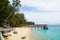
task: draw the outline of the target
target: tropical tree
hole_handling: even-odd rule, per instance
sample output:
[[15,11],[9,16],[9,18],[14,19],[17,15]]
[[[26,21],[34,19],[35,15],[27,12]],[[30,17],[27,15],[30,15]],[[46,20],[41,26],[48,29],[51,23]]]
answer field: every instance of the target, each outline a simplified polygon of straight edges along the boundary
[[9,23],[11,23],[11,26],[20,26],[20,24],[24,24],[26,21],[26,20],[23,13],[17,13],[12,16],[10,16],[10,18],[8,20]]
[[16,9],[16,11],[19,11],[19,7],[21,6],[20,2],[22,1],[19,0],[13,0],[13,4],[12,2],[13,7],[17,8]]
[[0,25],[2,25],[4,21],[8,19],[12,14],[14,14],[16,10],[14,6],[13,8],[12,4],[11,6],[9,0],[0,0]]
[[15,14],[15,15],[19,22],[20,20],[22,24],[25,22],[25,18],[23,13],[19,13]]
[[9,2],[8,0],[0,0],[0,26],[1,24],[6,18],[9,14],[7,12],[8,8],[9,4],[8,6]]
[[35,25],[34,24],[36,23],[32,22],[27,22],[26,20],[25,24]]
[[[26,20],[23,13],[14,13],[16,12],[20,11],[19,10],[20,5],[21,7],[20,0],[12,0],[13,4],[12,2],[12,5],[11,5],[9,0],[0,0],[0,25],[1,27],[4,23],[4,21],[6,21],[10,23],[12,27],[13,26],[18,26],[20,24],[25,24],[26,22]],[[30,23],[29,22],[29,24],[30,24]],[[32,24],[33,24],[33,23],[32,22]]]

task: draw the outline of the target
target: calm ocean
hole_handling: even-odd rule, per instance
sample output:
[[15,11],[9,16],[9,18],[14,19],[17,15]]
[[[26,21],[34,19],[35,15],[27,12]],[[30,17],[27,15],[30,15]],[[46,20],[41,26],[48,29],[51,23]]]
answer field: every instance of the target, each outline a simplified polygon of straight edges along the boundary
[[30,39],[33,40],[60,40],[60,25],[49,25],[48,28],[48,30],[44,30],[40,28],[36,27],[38,28],[33,27],[31,33],[32,31]]

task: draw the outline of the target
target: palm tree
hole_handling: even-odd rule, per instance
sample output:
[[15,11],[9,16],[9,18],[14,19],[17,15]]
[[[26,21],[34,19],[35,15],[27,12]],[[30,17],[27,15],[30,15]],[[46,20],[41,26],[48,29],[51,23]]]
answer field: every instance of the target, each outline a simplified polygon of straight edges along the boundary
[[14,6],[17,10],[15,11],[19,11],[19,7],[21,7],[20,1],[21,2],[20,0],[13,0],[13,4],[12,2],[13,8]]

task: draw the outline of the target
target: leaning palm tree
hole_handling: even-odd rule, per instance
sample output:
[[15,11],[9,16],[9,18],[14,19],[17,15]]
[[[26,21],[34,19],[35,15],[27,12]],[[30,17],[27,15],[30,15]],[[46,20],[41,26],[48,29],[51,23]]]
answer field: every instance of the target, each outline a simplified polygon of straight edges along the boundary
[[[13,4],[13,9],[12,9],[9,11],[13,10],[11,11],[14,12],[16,8],[16,11],[20,11],[19,10],[20,5],[21,7],[20,0],[11,0],[13,1],[12,6]],[[10,15],[5,19],[8,20],[8,18],[12,15],[14,15],[14,13],[12,14],[11,12]],[[12,7],[11,6],[11,8],[12,8]],[[14,10],[14,8],[15,8],[15,9]]]
[[[13,5],[13,9],[12,12],[14,12],[15,10],[16,9],[16,11],[19,11],[19,8],[21,5],[20,3],[21,1],[20,0],[12,0],[13,1],[12,5]],[[13,14],[11,12],[10,15],[6,18],[6,21]],[[14,9],[14,8],[16,8]],[[14,10],[14,11],[13,10]]]
[[14,16],[15,12],[18,12],[19,10],[20,5],[21,7],[20,0],[11,0],[13,1],[12,6],[13,4],[12,8],[13,7],[10,11],[12,11],[12,13],[10,13],[10,14],[6,19],[7,21],[12,22],[13,26],[15,24],[16,20],[16,18]]

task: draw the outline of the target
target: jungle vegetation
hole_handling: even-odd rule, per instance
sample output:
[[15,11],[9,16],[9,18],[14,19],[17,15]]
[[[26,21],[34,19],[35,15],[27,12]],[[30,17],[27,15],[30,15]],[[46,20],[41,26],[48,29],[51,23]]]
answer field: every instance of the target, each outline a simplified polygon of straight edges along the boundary
[[19,24],[25,24],[25,23],[29,24],[33,24],[35,22],[27,22],[25,18],[23,13],[18,13],[19,11],[19,7],[21,7],[20,1],[21,2],[20,0],[12,0],[12,2],[11,4],[9,0],[0,0],[0,26],[3,26],[4,22],[8,22],[12,28],[13,27],[19,26]]

